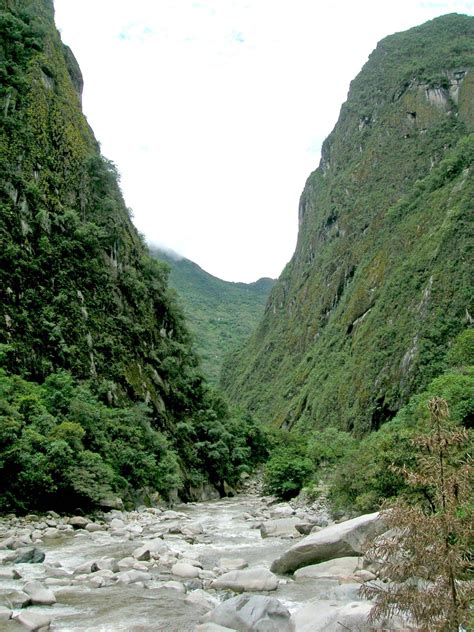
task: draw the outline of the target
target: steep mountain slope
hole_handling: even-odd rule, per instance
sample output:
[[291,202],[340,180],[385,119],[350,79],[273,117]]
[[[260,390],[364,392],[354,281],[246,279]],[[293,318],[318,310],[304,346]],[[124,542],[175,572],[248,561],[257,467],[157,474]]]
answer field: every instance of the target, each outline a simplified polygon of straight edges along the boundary
[[393,416],[411,395],[443,370],[443,358],[451,339],[463,328],[472,324],[472,217],[474,193],[474,18],[452,14],[382,40],[350,87],[336,127],[324,143],[319,168],[310,175],[300,200],[298,241],[295,253],[270,295],[263,320],[245,347],[230,359],[224,371],[223,384],[230,397],[269,422],[301,430],[331,425],[361,433],[371,430]]
[[[152,259],[132,223],[119,188],[116,170],[100,153],[98,144],[81,111],[82,75],[73,54],[62,43],[54,24],[52,0],[0,0],[0,119],[0,379],[0,508],[32,507],[35,503],[96,502],[103,492],[147,485],[164,492],[187,481],[195,486],[210,478],[217,484],[237,473],[235,457],[241,464],[249,459],[242,426],[232,431],[226,407],[208,391],[181,312],[167,284],[167,267]],[[235,442],[237,431],[244,443]]]
[[170,267],[169,284],[176,290],[190,329],[194,336],[196,352],[201,359],[204,373],[211,383],[217,384],[219,379],[224,357],[236,348],[241,346],[256,327],[262,316],[269,293],[275,282],[268,278],[262,278],[253,283],[235,283],[222,280],[208,273],[190,260],[173,256],[159,249],[152,249],[153,256],[167,263]]

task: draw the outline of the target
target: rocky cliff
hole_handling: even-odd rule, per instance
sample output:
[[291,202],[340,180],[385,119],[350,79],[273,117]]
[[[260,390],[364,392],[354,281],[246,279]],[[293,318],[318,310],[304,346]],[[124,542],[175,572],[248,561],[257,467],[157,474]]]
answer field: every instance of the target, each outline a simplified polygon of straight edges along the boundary
[[443,368],[443,359],[452,338],[463,328],[472,324],[472,220],[474,185],[474,17],[451,14],[382,40],[352,84],[335,128],[323,145],[321,163],[308,179],[299,205],[299,236],[295,252],[269,297],[263,321],[245,346],[228,361],[222,382],[230,397],[268,421],[284,427],[306,429],[331,425],[361,433],[377,428]]

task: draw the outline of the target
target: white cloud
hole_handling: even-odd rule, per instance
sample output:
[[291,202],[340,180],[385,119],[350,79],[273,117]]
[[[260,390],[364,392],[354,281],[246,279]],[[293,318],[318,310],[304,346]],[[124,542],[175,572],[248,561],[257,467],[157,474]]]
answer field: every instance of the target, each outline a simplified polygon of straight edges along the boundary
[[308,174],[317,166],[320,145],[334,125],[351,81],[379,40],[387,34],[405,29],[443,13],[454,11],[473,12],[473,2],[430,3],[401,0],[397,3],[341,0],[328,4],[311,0],[134,0],[55,0],[57,24],[78,58],[85,78],[84,109],[106,155],[118,165],[127,204],[133,208],[136,225],[151,241],[167,245],[223,279],[252,281],[261,276],[277,276],[291,256],[296,240],[298,200]]

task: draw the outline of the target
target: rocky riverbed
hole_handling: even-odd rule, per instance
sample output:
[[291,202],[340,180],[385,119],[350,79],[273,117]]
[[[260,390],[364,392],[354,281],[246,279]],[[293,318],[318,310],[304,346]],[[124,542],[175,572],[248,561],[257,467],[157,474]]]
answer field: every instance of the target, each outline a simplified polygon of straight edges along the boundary
[[[181,505],[174,509],[144,508],[130,512],[113,510],[93,520],[82,516],[61,517],[51,511],[47,516],[5,517],[0,521],[0,631],[40,630],[96,632],[145,631],[208,632],[222,630],[250,630],[311,632],[347,629],[356,630],[373,630],[365,621],[372,604],[359,600],[358,590],[362,581],[375,580],[375,574],[366,569],[358,553],[365,537],[382,531],[375,514],[332,526],[324,507],[295,508],[268,498],[238,497],[210,502]],[[401,629],[393,621],[390,629]]]

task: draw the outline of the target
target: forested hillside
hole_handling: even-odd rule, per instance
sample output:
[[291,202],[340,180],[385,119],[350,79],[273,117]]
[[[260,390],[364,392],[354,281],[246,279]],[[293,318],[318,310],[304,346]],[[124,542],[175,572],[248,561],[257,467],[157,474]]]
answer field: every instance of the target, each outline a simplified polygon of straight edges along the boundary
[[159,260],[167,262],[170,267],[169,283],[178,293],[178,299],[183,308],[190,330],[194,337],[194,347],[202,362],[203,371],[211,383],[218,384],[224,357],[237,347],[242,345],[256,327],[262,316],[269,293],[274,284],[274,279],[262,278],[253,283],[235,283],[222,280],[208,273],[193,262],[185,258],[172,255],[162,250],[152,249],[153,256]]
[[0,0],[0,118],[0,340],[1,344],[0,509],[50,508],[99,503],[116,494],[131,498],[137,489],[162,492],[179,489],[192,496],[209,480],[219,486],[235,477],[251,459],[247,422],[231,420],[226,405],[210,392],[202,376],[181,311],[168,287],[166,267],[152,258],[133,225],[120,191],[115,166],[101,155],[97,142],[81,111],[82,74],[71,50],[63,45],[54,24],[52,0]]
[[335,128],[324,143],[319,167],[309,176],[300,201],[298,243],[293,257],[270,294],[263,320],[246,345],[228,360],[222,383],[231,398],[271,424],[304,432],[331,426],[360,435],[376,429],[396,414],[413,393],[419,392],[447,368],[445,356],[457,334],[473,323],[472,267],[474,176],[474,17],[451,14],[382,40],[350,87],[348,97]]

